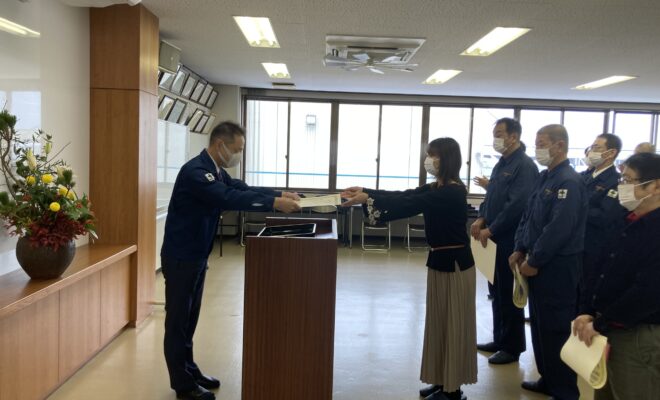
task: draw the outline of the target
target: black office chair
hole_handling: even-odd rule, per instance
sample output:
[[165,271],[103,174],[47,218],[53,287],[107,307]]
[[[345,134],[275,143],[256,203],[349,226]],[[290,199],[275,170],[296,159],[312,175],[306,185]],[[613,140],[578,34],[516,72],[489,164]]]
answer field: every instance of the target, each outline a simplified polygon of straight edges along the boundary
[[406,247],[409,252],[412,252],[416,250],[422,250],[426,251],[430,248],[426,245],[422,246],[411,246],[411,239],[412,233],[420,233],[425,234],[425,227],[424,223],[414,223],[413,218],[416,217],[408,218],[406,229],[406,235],[405,239],[406,243]]

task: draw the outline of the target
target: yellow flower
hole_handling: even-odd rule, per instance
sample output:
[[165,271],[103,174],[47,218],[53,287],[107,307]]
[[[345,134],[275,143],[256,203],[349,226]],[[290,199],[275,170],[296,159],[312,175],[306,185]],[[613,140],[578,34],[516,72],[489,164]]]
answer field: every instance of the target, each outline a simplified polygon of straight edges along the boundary
[[53,180],[53,176],[50,174],[46,174],[42,175],[41,179],[44,184],[50,184]]
[[26,150],[26,159],[28,163],[28,166],[30,170],[35,170],[37,167],[37,161],[31,149]]
[[65,187],[61,185],[58,188],[58,194],[62,196],[66,196],[70,190]]
[[52,148],[52,142],[48,141],[47,141],[44,146],[44,150],[46,155],[47,155],[51,152]]
[[75,192],[74,194],[73,190],[70,190],[67,195],[67,196],[70,200],[74,200],[76,199]]
[[33,186],[36,182],[36,178],[33,176],[28,176],[26,179],[26,183],[31,186],[32,184]]
[[60,204],[56,202],[52,202],[49,207],[51,211],[56,212],[58,212],[60,209],[61,208]]

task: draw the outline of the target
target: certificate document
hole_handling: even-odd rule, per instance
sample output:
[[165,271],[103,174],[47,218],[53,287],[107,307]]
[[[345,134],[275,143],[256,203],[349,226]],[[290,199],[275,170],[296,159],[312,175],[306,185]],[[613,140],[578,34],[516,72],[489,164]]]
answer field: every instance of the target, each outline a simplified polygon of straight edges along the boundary
[[300,199],[299,202],[300,207],[304,208],[308,207],[331,206],[337,206],[341,204],[340,194],[336,194],[319,196],[311,197],[305,197]]

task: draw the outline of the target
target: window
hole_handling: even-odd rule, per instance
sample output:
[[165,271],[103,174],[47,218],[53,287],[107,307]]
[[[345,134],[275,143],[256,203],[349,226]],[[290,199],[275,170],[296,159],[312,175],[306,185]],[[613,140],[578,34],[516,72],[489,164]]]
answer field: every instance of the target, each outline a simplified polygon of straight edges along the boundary
[[604,128],[605,112],[581,111],[565,111],[564,116],[564,126],[566,127],[569,137],[569,145],[568,158],[570,163],[577,172],[585,171],[588,167],[584,160],[586,148],[592,145],[597,136],[604,132]]
[[[471,178],[478,176],[483,176],[490,177],[493,169],[501,155],[495,151],[492,146],[493,142],[493,131],[495,123],[498,119],[508,117],[513,119],[514,111],[510,108],[474,108],[472,136],[471,173]],[[482,194],[486,191],[470,182],[470,193]]]
[[639,143],[651,141],[651,133],[653,114],[635,113],[622,113],[616,112],[614,119],[614,133],[620,137],[622,141],[622,150],[617,160],[617,164],[623,162],[634,153],[634,149]]
[[289,187],[298,188],[310,188],[329,189],[330,145],[331,103],[291,102],[289,158]]
[[380,109],[380,105],[340,104],[339,111],[337,177],[336,188],[341,189],[352,186],[360,186],[370,188],[376,188],[377,182],[377,171],[378,141]]
[[245,176],[246,183],[252,186],[286,187],[287,128],[288,112],[288,102],[280,101],[247,100],[246,140],[245,151],[246,155]]
[[[451,137],[457,141],[461,150],[461,156],[463,164],[460,172],[460,176],[464,183],[468,185],[469,138],[470,136],[471,108],[467,107],[460,108],[458,107],[430,107],[429,135],[428,140],[430,142],[435,139],[443,137]],[[434,178],[431,176],[427,175],[426,181],[431,182]]]
[[382,116],[378,189],[387,190],[404,190],[417,187],[419,183],[421,140],[422,106],[382,106]]
[[167,205],[169,201],[175,181],[180,169],[186,161],[186,156],[188,152],[188,135],[186,127],[182,125],[167,122],[162,120],[158,120],[157,129],[157,185],[157,207],[161,207]]

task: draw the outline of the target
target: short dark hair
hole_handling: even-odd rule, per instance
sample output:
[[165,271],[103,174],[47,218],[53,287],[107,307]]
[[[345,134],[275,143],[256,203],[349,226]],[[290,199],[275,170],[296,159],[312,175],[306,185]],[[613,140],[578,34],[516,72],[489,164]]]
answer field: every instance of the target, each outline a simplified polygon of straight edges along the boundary
[[499,125],[500,124],[505,124],[506,128],[506,132],[510,135],[511,134],[517,134],[518,138],[520,138],[522,133],[522,127],[519,121],[516,120],[511,118],[501,118],[496,121],[495,126]]
[[653,153],[640,153],[630,156],[625,162],[626,167],[632,169],[638,174],[638,178],[640,182],[643,182],[660,179],[660,155]]
[[613,149],[617,150],[616,151],[616,155],[618,155],[622,148],[622,143],[621,139],[617,136],[613,134],[609,133],[605,133],[598,135],[597,139],[598,138],[602,138],[606,140],[606,147],[608,150]]
[[464,185],[460,177],[460,173],[462,162],[460,147],[458,143],[453,138],[445,137],[435,139],[428,144],[427,149],[427,153],[432,156],[437,156],[440,161],[438,180],[442,183],[445,184],[452,180],[460,184]]
[[222,139],[224,142],[231,143],[235,140],[235,136],[239,135],[245,137],[245,130],[240,125],[230,121],[224,121],[217,125],[212,131],[210,137],[210,143],[212,144],[217,140]]

